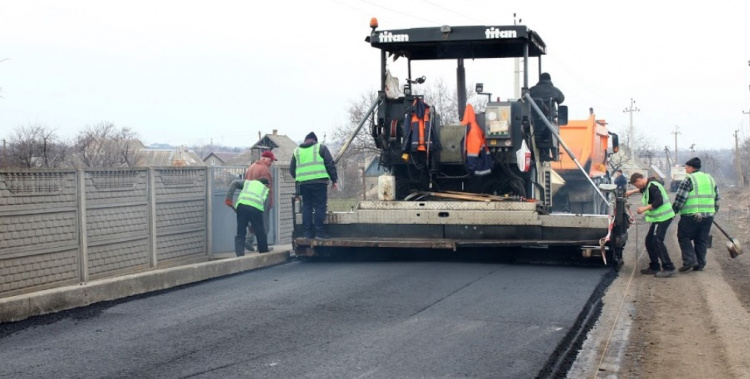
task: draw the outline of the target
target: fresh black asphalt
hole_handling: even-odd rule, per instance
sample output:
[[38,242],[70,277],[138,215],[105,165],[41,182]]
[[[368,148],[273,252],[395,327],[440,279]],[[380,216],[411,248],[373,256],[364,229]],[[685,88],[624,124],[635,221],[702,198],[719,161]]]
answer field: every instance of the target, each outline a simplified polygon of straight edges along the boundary
[[85,378],[110,377],[167,378],[207,378],[240,377],[265,378],[427,378],[447,377],[522,378],[535,377],[573,324],[597,285],[601,282],[609,269],[597,268],[445,261],[383,261],[379,262],[295,262],[112,304],[103,308],[85,308],[55,316],[42,317],[0,327],[0,378]]

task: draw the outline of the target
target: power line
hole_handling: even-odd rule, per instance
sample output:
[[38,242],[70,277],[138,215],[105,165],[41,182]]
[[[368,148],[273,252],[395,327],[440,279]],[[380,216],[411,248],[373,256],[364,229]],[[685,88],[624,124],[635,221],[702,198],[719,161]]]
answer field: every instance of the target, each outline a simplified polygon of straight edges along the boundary
[[673,132],[670,133],[673,134],[675,137],[675,160],[678,161],[679,161],[678,152],[678,135],[683,133],[679,132],[679,128],[676,124],[675,129]]
[[463,14],[447,8],[441,5],[428,0],[420,0],[422,1],[444,10],[448,12],[465,18],[474,21],[474,22],[483,23],[483,22],[475,18]]
[[415,15],[411,13],[409,13],[403,12],[386,7],[376,3],[371,2],[367,0],[358,0],[361,2],[387,10],[391,12],[399,14],[405,16],[417,19],[431,23],[435,25],[440,25],[441,23],[421,17]]
[[351,9],[352,10],[356,11],[368,16],[372,17],[371,13],[367,11],[360,8],[357,8],[348,3],[344,1],[334,0],[328,0],[335,3],[346,7]]

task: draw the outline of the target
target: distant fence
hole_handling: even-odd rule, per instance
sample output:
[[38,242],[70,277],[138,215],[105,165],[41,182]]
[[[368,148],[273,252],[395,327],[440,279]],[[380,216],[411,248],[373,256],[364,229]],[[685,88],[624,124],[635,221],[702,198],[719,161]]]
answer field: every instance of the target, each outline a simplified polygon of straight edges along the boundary
[[[215,177],[217,168],[195,167],[160,167],[153,168],[91,170],[46,170],[0,171],[0,297],[148,270],[207,260],[213,252],[227,252],[233,249],[215,250],[211,243],[215,224],[230,225],[234,222],[233,212],[212,213],[212,198],[225,196],[226,190],[213,196],[209,178]],[[272,210],[273,243],[288,243],[291,239],[291,204],[288,200],[294,192],[294,182],[288,183],[288,168],[274,167],[276,207]],[[231,228],[230,235],[221,239],[233,238],[235,228]]]

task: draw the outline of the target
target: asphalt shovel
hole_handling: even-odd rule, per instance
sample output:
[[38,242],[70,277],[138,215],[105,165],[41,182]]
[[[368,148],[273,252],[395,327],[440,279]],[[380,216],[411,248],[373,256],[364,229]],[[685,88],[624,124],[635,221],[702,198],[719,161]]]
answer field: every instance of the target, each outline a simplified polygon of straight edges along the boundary
[[713,223],[726,237],[728,240],[726,244],[728,250],[731,258],[735,258],[742,253],[742,249],[739,240],[732,238],[714,219]]

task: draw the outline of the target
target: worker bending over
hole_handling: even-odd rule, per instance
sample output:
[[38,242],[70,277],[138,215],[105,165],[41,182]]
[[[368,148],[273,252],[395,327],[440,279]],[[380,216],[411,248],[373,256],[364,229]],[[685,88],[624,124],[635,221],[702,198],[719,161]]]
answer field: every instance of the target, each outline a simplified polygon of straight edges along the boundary
[[[256,236],[258,244],[258,253],[264,253],[269,251],[263,220],[266,200],[269,192],[269,181],[265,178],[260,178],[256,180],[238,180],[231,183],[228,190],[225,201],[226,205],[235,208],[237,220],[237,232],[235,238],[235,251],[237,256],[244,256],[245,252],[245,240],[247,233],[248,223],[252,226]],[[242,188],[235,205],[232,201],[235,190]]]

